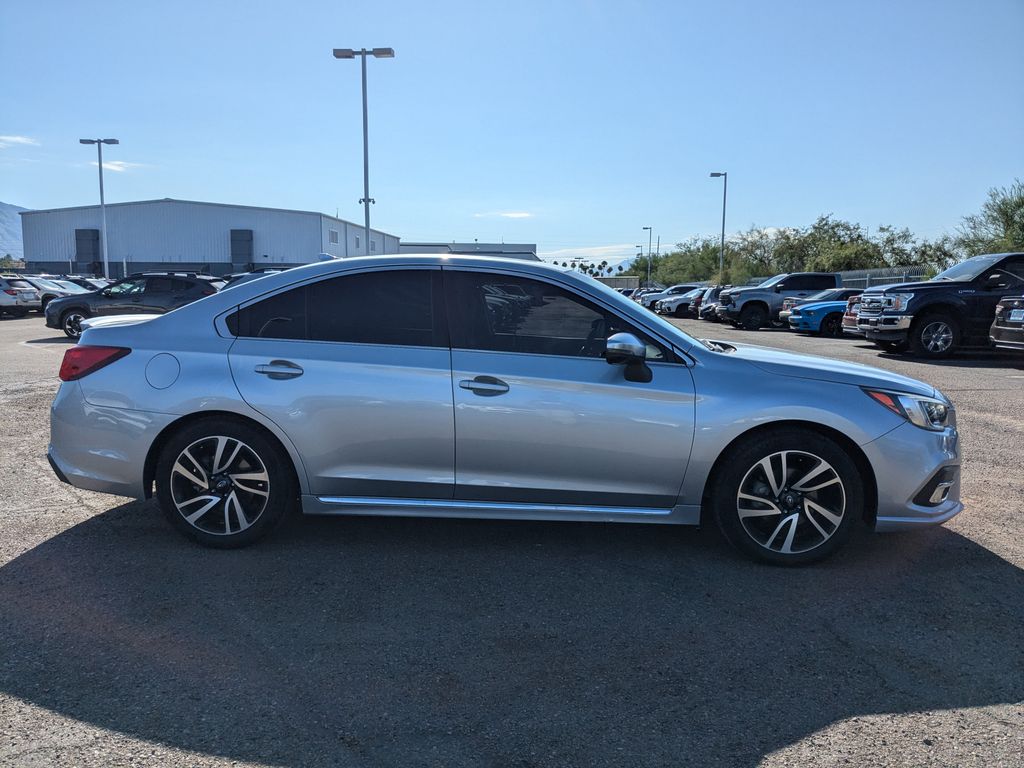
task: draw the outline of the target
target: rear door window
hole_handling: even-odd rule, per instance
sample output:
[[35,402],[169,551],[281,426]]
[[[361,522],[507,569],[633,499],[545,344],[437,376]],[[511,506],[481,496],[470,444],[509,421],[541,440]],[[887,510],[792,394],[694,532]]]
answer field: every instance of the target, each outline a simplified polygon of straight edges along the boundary
[[435,309],[440,303],[440,270],[383,270],[331,278],[282,292],[240,310],[237,316],[228,320],[228,328],[238,335],[247,337],[409,346],[448,346],[443,319]]

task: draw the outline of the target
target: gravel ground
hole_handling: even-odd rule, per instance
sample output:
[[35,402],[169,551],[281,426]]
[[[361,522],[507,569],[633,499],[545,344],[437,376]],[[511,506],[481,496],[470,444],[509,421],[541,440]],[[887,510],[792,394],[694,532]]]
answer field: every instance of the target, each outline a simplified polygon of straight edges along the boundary
[[856,537],[840,555],[815,567],[789,571],[748,563],[723,544],[716,531],[620,525],[344,518],[295,520],[257,548],[223,553],[195,548],[167,527],[155,505],[81,491],[57,482],[45,460],[49,407],[64,343],[37,318],[0,321],[0,612],[0,765],[159,766],[392,766],[1020,766],[1024,761],[1024,476],[1024,355],[974,355],[935,365],[884,355],[856,340],[826,341],[773,330],[751,334],[688,320],[679,324],[704,336],[745,340],[873,364],[930,381],[951,396],[960,411],[966,511],[945,527],[912,534]]

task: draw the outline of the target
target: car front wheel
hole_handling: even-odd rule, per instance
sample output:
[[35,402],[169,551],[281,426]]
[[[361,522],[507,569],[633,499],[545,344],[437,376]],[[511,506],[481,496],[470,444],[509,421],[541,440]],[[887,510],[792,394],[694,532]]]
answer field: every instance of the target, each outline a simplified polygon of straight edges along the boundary
[[852,458],[835,441],[811,430],[782,428],[764,432],[732,449],[716,479],[712,491],[712,501],[717,521],[726,538],[745,554],[764,562],[780,565],[801,565],[822,559],[832,554],[846,542],[856,520],[862,518],[864,495],[860,474]]
[[187,426],[169,439],[159,455],[156,472],[157,496],[165,516],[185,536],[203,545],[218,548],[235,548],[249,545],[263,536],[279,523],[294,502],[297,493],[289,457],[259,429],[247,424],[226,419],[209,419]]
[[843,336],[842,323],[842,315],[839,313],[825,315],[819,327],[819,335],[833,338],[837,338]]
[[759,305],[745,306],[740,314],[739,323],[745,330],[753,331],[758,330],[766,324],[768,318],[766,310]]
[[912,352],[917,355],[929,358],[940,358],[948,356],[958,348],[960,340],[960,330],[959,325],[953,317],[944,313],[930,313],[916,320],[911,328],[909,338],[909,345]]
[[88,318],[88,314],[82,310],[74,309],[65,312],[61,317],[61,326],[66,335],[70,338],[77,339],[81,336],[82,330],[81,323],[84,319]]

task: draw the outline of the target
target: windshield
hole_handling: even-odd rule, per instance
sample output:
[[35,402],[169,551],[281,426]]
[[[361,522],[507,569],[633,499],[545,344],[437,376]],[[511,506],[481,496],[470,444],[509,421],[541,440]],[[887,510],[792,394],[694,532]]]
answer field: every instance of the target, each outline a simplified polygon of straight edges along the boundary
[[1003,257],[997,255],[984,255],[974,257],[955,265],[933,277],[931,281],[970,281],[977,277]]
[[87,293],[88,290],[72,282],[65,280],[55,280],[51,282],[55,282],[61,289],[70,293]]
[[37,287],[41,287],[48,290],[63,290],[60,286],[51,280],[40,278],[32,278],[32,281]]
[[788,274],[781,274],[772,277],[760,283],[759,283],[757,287],[769,287],[774,285],[782,280],[788,276]]
[[841,291],[834,289],[824,290],[808,296],[803,299],[803,302],[816,301],[826,301],[833,298],[838,298]]

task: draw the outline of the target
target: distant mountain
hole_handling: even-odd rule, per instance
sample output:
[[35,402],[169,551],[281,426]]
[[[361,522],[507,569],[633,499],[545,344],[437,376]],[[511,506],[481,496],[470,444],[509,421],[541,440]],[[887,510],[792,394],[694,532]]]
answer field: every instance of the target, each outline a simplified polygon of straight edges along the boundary
[[23,249],[21,221],[18,212],[28,209],[6,203],[0,202],[0,259],[9,254],[15,259],[20,261],[23,257]]

